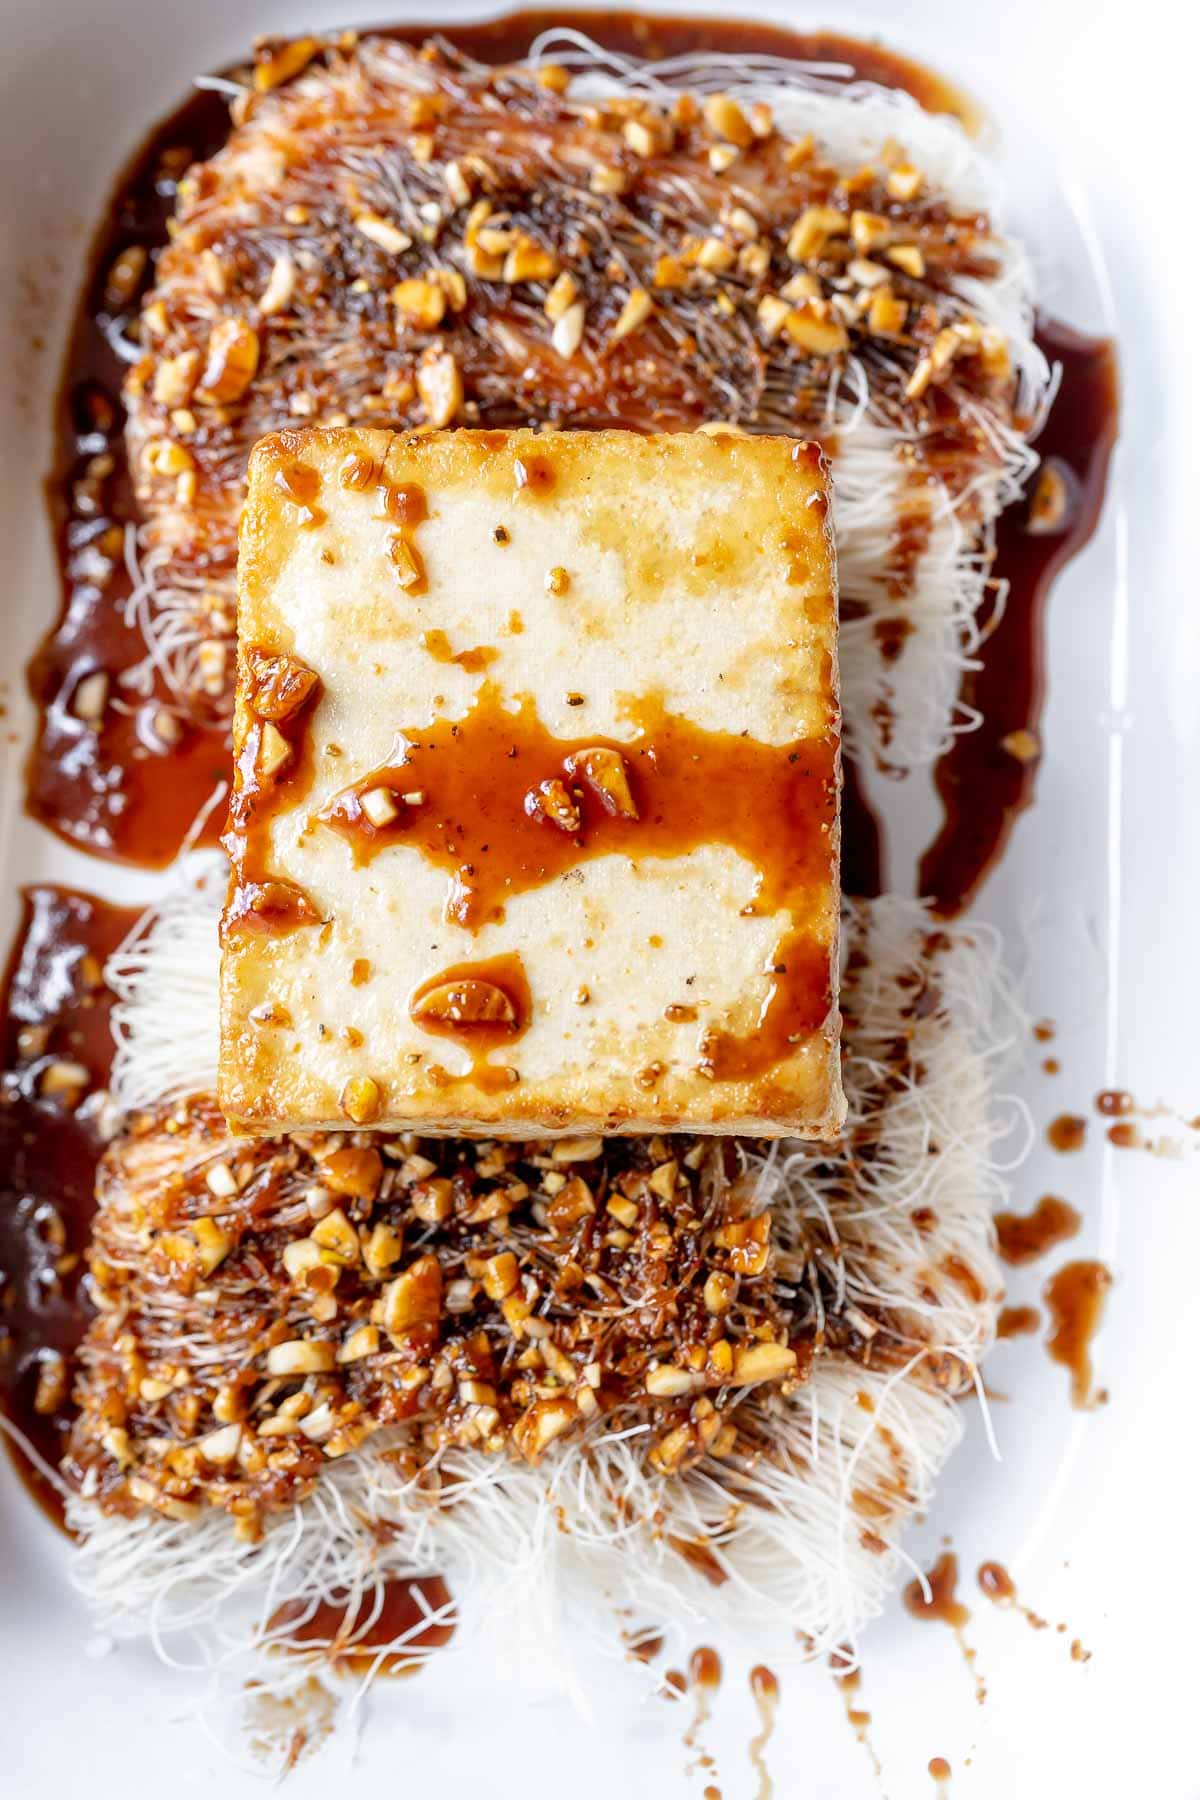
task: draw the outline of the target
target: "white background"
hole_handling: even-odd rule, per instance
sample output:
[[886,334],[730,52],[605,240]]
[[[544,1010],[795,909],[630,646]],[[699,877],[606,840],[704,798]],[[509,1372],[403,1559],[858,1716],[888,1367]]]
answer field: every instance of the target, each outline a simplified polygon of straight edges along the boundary
[[[1087,1111],[1104,1085],[1200,1114],[1198,899],[1200,892],[1200,635],[1197,631],[1200,296],[1194,175],[1196,24],[1160,0],[1138,5],[933,0],[815,10],[758,0],[762,16],[868,34],[929,61],[980,99],[998,126],[1017,226],[1035,246],[1046,304],[1080,328],[1117,331],[1123,359],[1123,434],[1104,523],[1091,548],[1060,578],[1050,614],[1050,694],[1038,794],[983,902],[1028,965],[1030,1009],[1059,1021],[1060,1077],[1031,1073],[1022,1088],[1040,1129],[1059,1110]],[[1200,1161],[1110,1152],[1094,1125],[1084,1154],[1064,1159],[1040,1148],[1015,1181],[1021,1211],[1045,1190],[1062,1194],[1086,1214],[1082,1238],[1013,1283],[1012,1298],[1026,1301],[1065,1255],[1101,1255],[1117,1273],[1098,1359],[1110,1405],[1088,1416],[1069,1410],[1066,1376],[1031,1339],[1002,1345],[988,1369],[1004,1461],[991,1460],[977,1418],[911,1548],[927,1561],[949,1534],[959,1555],[988,1702],[981,1708],[949,1631],[894,1610],[866,1635],[862,1694],[884,1775],[877,1781],[825,1671],[789,1678],[769,1759],[778,1796],[933,1795],[929,1757],[951,1761],[953,1795],[1200,1797],[1196,1733],[1196,1354],[1200,1325]],[[10,305],[0,333],[0,543],[4,547],[0,676],[18,729],[26,722],[20,669],[50,616],[56,590],[38,487],[49,458],[50,397],[87,233],[120,162],[196,73],[238,56],[255,33],[362,21],[353,4],[222,0],[184,7],[159,0],[5,0],[0,95],[0,269]],[[415,1680],[379,1693],[351,1775],[343,1755],[300,1768],[288,1792],[423,1792],[575,1797],[696,1795],[712,1779],[728,1800],[756,1794],[746,1745],[756,1724],[742,1665],[729,1668],[707,1739],[719,1769],[688,1775],[681,1710],[655,1700],[605,1710],[602,1671],[592,1722],[526,1693],[513,1673],[438,1658]],[[259,1790],[224,1763],[185,1712],[186,1687],[135,1649],[90,1661],[87,1625],[65,1582],[66,1548],[0,1465],[0,1795],[23,1799]],[[70,853],[20,816],[19,752],[6,743],[0,788],[1,927],[12,927],[15,885],[43,875],[135,899],[140,882]],[[1037,1633],[975,1592],[972,1571],[984,1557],[1005,1562],[1029,1605],[1070,1630]],[[472,7],[429,3],[421,16],[471,17]],[[1094,1654],[1085,1666],[1069,1660],[1076,1635]]]

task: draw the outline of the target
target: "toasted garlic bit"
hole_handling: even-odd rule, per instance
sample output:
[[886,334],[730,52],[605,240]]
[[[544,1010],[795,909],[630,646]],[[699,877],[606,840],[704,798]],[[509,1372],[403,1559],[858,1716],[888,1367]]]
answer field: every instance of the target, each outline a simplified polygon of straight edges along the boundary
[[732,246],[719,238],[711,236],[701,242],[695,256],[697,266],[710,272],[724,272],[733,266],[736,259],[736,251]]
[[607,814],[635,821],[639,815],[630,785],[625,758],[618,752],[608,747],[599,746],[572,753],[566,760],[565,767],[569,775],[584,782],[598,798]]
[[274,724],[268,721],[261,726],[256,766],[257,775],[263,780],[272,780],[291,762],[293,755],[292,746]]
[[1041,753],[1041,745],[1036,735],[1026,728],[1019,728],[1001,738],[1001,748],[1017,761],[1023,764],[1032,763]]
[[425,572],[422,558],[411,538],[402,533],[396,532],[388,541],[388,557],[400,586],[407,592],[416,593],[423,589],[425,581]]
[[604,1153],[604,1141],[602,1137],[593,1135],[585,1138],[569,1139],[561,1139],[555,1142],[550,1155],[554,1163],[571,1163],[596,1160]]
[[509,284],[550,280],[558,273],[558,263],[555,256],[523,232],[506,255],[502,267],[502,280]]
[[77,685],[71,698],[70,709],[75,717],[91,727],[97,727],[103,719],[108,703],[110,688],[109,676],[103,671],[94,671],[82,679]]
[[714,136],[744,150],[752,143],[755,135],[751,125],[737,103],[727,95],[713,95],[706,100],[704,106],[704,116],[706,124]]
[[797,1368],[797,1357],[795,1352],[785,1345],[764,1342],[737,1351],[734,1356],[733,1369],[733,1381],[740,1386],[781,1379],[795,1372]]
[[259,301],[259,313],[265,317],[285,311],[289,306],[295,291],[297,276],[296,266],[290,255],[285,252],[275,260],[267,285]]
[[610,334],[610,341],[619,341],[636,331],[649,319],[654,309],[654,303],[649,293],[643,288],[634,288],[627,296]]
[[308,36],[284,44],[269,53],[266,59],[257,63],[254,72],[254,86],[259,93],[266,92],[282,85],[304,70],[321,49],[320,39]]
[[132,245],[121,251],[110,266],[105,281],[105,302],[113,311],[120,311],[130,306],[135,299],[148,264],[148,252],[144,246]]
[[343,1088],[339,1098],[339,1103],[343,1111],[356,1125],[367,1125],[378,1117],[382,1107],[382,1093],[378,1083],[370,1077],[356,1077],[350,1079]]
[[645,1383],[647,1393],[656,1398],[677,1398],[705,1386],[704,1374],[669,1366],[655,1366],[647,1372]]
[[1034,536],[1054,535],[1062,531],[1069,517],[1071,497],[1067,480],[1061,468],[1052,461],[1047,461],[1039,468],[1036,484],[1029,505],[1025,529]]
[[446,312],[447,298],[445,291],[439,284],[420,278],[401,281],[392,290],[392,300],[402,318],[413,323],[422,330],[433,332],[441,322]]
[[861,254],[868,255],[876,248],[890,242],[893,236],[893,227],[885,217],[863,210],[854,210],[850,217],[850,234],[855,247]]
[[924,278],[926,267],[923,252],[917,244],[896,244],[886,249],[884,254],[891,263],[905,273],[915,279]]
[[903,331],[907,318],[908,309],[906,303],[893,293],[889,286],[874,288],[869,302],[867,316],[869,330],[876,335],[896,335]]
[[41,1416],[48,1416],[57,1412],[67,1399],[69,1388],[69,1374],[67,1360],[60,1352],[50,1349],[42,1351],[38,1359],[38,1369],[34,1403],[34,1411]]
[[443,1282],[441,1267],[436,1256],[427,1253],[416,1260],[410,1268],[392,1280],[384,1291],[382,1323],[390,1336],[396,1337],[418,1325],[436,1323],[442,1310]]
[[400,814],[393,791],[383,787],[377,787],[368,790],[360,795],[359,804],[362,812],[374,828],[380,829],[395,821]]
[[813,356],[831,356],[848,349],[849,337],[846,328],[834,315],[826,302],[806,301],[800,306],[791,308],[784,322],[784,332],[796,347]]
[[353,221],[357,231],[387,253],[393,255],[401,255],[412,246],[413,239],[393,223],[374,213],[365,211],[358,214]]
[[422,354],[417,370],[416,386],[429,423],[436,428],[443,428],[451,424],[463,406],[464,392],[460,371],[453,355],[443,348],[432,346]]
[[182,408],[191,397],[200,373],[201,358],[198,350],[191,349],[174,356],[160,360],[155,367],[151,390],[153,399],[167,408]]
[[544,819],[570,835],[578,832],[582,822],[581,811],[563,782],[555,777],[542,781],[525,795],[525,810],[532,817]]
[[619,196],[625,191],[626,179],[622,170],[618,166],[598,164],[592,168],[589,180],[590,191],[601,196]]
[[317,674],[299,659],[285,654],[274,655],[251,649],[246,655],[248,702],[253,712],[262,719],[278,722],[288,719],[300,710],[314,694],[319,682]]
[[269,1375],[285,1377],[323,1373],[332,1370],[335,1364],[335,1354],[332,1345],[301,1339],[293,1339],[274,1346],[267,1352],[266,1367]]
[[517,1024],[516,1008],[508,995],[495,984],[476,978],[467,978],[439,983],[414,1000],[410,1008],[411,1016],[418,1022],[429,1022],[460,1026],[491,1024],[513,1027]]
[[545,587],[547,592],[556,597],[562,597],[568,592],[570,584],[570,578],[566,569],[560,566],[554,566],[548,570],[545,579]]
[[886,186],[889,194],[894,198],[907,203],[915,199],[923,184],[923,176],[920,170],[909,164],[901,162],[893,165],[886,178]]
[[846,216],[834,208],[823,206],[809,206],[797,219],[789,235],[786,248],[789,259],[798,263],[804,263],[819,257],[830,237],[844,235],[848,224]]
[[74,1099],[87,1087],[91,1079],[88,1069],[82,1063],[65,1059],[56,1059],[48,1064],[41,1073],[38,1083],[39,1092],[43,1097],[52,1098]]
[[198,385],[198,398],[207,405],[223,405],[241,398],[256,374],[259,360],[259,340],[257,332],[245,319],[226,317],[218,321],[209,337],[207,357]]
[[551,335],[551,343],[557,354],[565,360],[569,360],[579,348],[583,336],[586,313],[583,302],[577,302],[567,308],[555,322]]
[[554,282],[549,291],[543,304],[543,309],[547,317],[553,322],[557,322],[577,299],[579,291],[578,283],[568,271],[562,271]]
[[372,456],[357,452],[349,455],[343,462],[339,471],[339,485],[348,490],[358,492],[368,492],[378,485],[381,473],[378,463]]

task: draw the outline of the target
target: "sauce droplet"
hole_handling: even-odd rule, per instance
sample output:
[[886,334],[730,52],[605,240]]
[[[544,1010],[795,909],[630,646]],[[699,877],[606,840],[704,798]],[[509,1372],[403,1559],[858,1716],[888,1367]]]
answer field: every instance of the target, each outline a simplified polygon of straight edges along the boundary
[[1034,1306],[1018,1306],[1002,1308],[997,1321],[997,1338],[1006,1339],[1021,1335],[1029,1335],[1037,1331],[1041,1322],[1041,1314]]
[[689,1661],[688,1675],[695,1700],[694,1716],[684,1738],[685,1747],[696,1748],[699,1731],[711,1716],[713,1697],[720,1687],[722,1676],[722,1666],[719,1654],[712,1647],[702,1646],[694,1650]]
[[998,1606],[1015,1608],[1034,1630],[1043,1630],[1047,1628],[1049,1622],[1019,1601],[1015,1584],[1004,1566],[996,1561],[988,1561],[981,1564],[977,1572],[977,1581],[982,1592]]
[[1107,1294],[1112,1282],[1111,1272],[1100,1262],[1080,1260],[1066,1265],[1047,1281],[1043,1293],[1051,1321],[1051,1330],[1045,1344],[1052,1359],[1069,1369],[1072,1379],[1072,1405],[1079,1409],[1089,1409],[1097,1403],[1092,1384],[1091,1341],[1102,1320]]
[[1055,1118],[1047,1128],[1046,1137],[1051,1147],[1060,1152],[1073,1152],[1082,1149],[1086,1140],[1087,1120],[1079,1115],[1062,1114]]
[[1048,1194],[1039,1199],[1032,1213],[1024,1216],[1003,1212],[996,1215],[995,1222],[999,1253],[1006,1263],[1017,1266],[1036,1260],[1057,1244],[1072,1237],[1079,1231],[1081,1215],[1062,1199]]
[[773,1671],[763,1665],[756,1665],[750,1672],[749,1682],[760,1720],[760,1729],[749,1744],[749,1757],[758,1782],[755,1800],[772,1800],[774,1785],[765,1761],[765,1751],[775,1729],[779,1692],[778,1680]]

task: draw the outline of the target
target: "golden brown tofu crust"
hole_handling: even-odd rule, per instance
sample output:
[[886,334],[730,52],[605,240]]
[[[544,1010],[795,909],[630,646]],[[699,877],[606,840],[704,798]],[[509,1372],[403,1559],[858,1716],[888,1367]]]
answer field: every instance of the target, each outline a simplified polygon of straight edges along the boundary
[[220,1102],[235,1127],[258,1131],[353,1123],[520,1136],[683,1129],[826,1137],[842,1125],[836,993],[839,751],[835,575],[825,462],[815,447],[780,439],[681,434],[448,432],[398,434],[348,430],[279,433],[254,451],[241,533],[235,790],[228,840],[236,875],[223,926]]

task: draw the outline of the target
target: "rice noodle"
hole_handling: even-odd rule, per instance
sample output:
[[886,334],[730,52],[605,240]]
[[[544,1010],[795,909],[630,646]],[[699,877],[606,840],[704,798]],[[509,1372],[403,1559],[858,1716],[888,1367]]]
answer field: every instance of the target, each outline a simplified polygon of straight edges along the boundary
[[[1037,465],[1028,441],[1040,422],[1051,375],[1033,338],[1031,280],[1023,250],[986,221],[999,204],[993,170],[953,118],[926,114],[908,94],[777,59],[695,55],[652,64],[607,53],[578,32],[549,32],[536,42],[528,62],[496,73],[448,51],[431,63],[393,40],[364,36],[347,51],[333,45],[300,77],[248,105],[240,94],[229,144],[182,185],[174,239],[161,254],[145,310],[150,353],[129,379],[130,450],[146,520],[138,536],[138,581],[128,606],[149,642],[148,663],[127,678],[135,685],[157,667],[174,693],[208,714],[229,703],[220,668],[201,668],[202,650],[232,632],[234,536],[246,453],[265,431],[335,419],[405,428],[423,417],[411,380],[422,343],[451,351],[462,369],[470,417],[483,422],[693,427],[714,419],[742,429],[820,436],[832,457],[843,613],[842,669],[848,741],[897,773],[931,760],[972,717],[956,705],[962,672],[973,665],[988,582],[993,521]],[[587,177],[622,141],[596,122],[596,107],[667,106],[684,91],[770,106],[780,134],[813,139],[843,177],[902,152],[925,177],[920,201],[898,208],[896,229],[932,246],[945,208],[956,222],[927,277],[910,288],[931,332],[967,319],[1005,343],[1009,380],[982,383],[965,365],[939,382],[940,417],[906,392],[921,344],[851,327],[849,351],[831,361],[795,355],[782,336],[764,342],[753,311],[763,284],[728,272],[717,286],[654,287],[659,257],[728,227],[730,206],[766,221],[774,260],[767,287],[786,281],[787,176],[746,156],[718,177],[702,155],[649,156],[637,164],[637,196],[595,195]],[[565,361],[548,348],[542,284],[500,286],[471,275],[446,198],[446,170],[468,167],[486,145],[485,191],[534,234],[585,234],[586,262],[569,260],[588,306],[581,351]],[[198,482],[146,474],[143,456],[175,431],[178,408],[155,394],[160,370],[206,352],[213,326],[233,315],[254,319],[261,350],[251,385],[198,437],[187,437]],[[393,277],[435,279],[448,268],[466,280],[464,309],[448,314],[434,336],[395,334],[385,294]],[[637,285],[654,292],[653,323],[617,349],[603,338],[625,292]],[[406,122],[410,103],[432,97],[442,106],[433,156],[414,161]],[[291,260],[301,301],[261,319],[256,305],[280,257]],[[352,224],[354,208],[413,240],[400,258],[383,256]],[[531,83],[531,71],[550,62],[574,77],[563,100]],[[423,208],[446,220],[430,229]]]
[[[847,1644],[880,1608],[904,1556],[899,1542],[909,1518],[928,1504],[937,1474],[964,1429],[958,1395],[970,1387],[993,1335],[999,1282],[989,1216],[1005,1192],[999,1142],[1024,1126],[1021,1111],[994,1098],[1023,1026],[992,935],[978,926],[934,926],[918,903],[889,898],[848,908],[845,1078],[851,1116],[840,1148],[741,1143],[742,1164],[774,1218],[777,1291],[794,1282],[796,1315],[818,1320],[831,1345],[790,1395],[756,1388],[735,1399],[742,1440],[738,1455],[665,1477],[647,1462],[644,1423],[570,1439],[533,1466],[451,1445],[415,1471],[403,1456],[404,1430],[383,1431],[326,1468],[308,1499],[272,1519],[260,1543],[237,1542],[226,1515],[210,1508],[196,1522],[107,1514],[86,1492],[70,1502],[70,1521],[80,1540],[75,1576],[103,1628],[119,1637],[149,1633],[163,1656],[185,1655],[222,1682],[248,1670],[285,1690],[299,1678],[293,1660],[262,1657],[266,1625],[286,1601],[309,1607],[333,1592],[347,1594],[347,1618],[389,1578],[440,1571],[460,1598],[460,1641],[496,1616],[566,1681],[580,1624],[604,1639],[609,1608],[693,1634],[702,1624],[777,1660]],[[195,858],[189,878],[109,971],[119,992],[116,1096],[127,1108],[210,1087],[214,1070],[217,887],[211,858]],[[319,1648],[306,1651],[301,1667],[324,1668]],[[179,1355],[204,1358],[199,1340]]]

